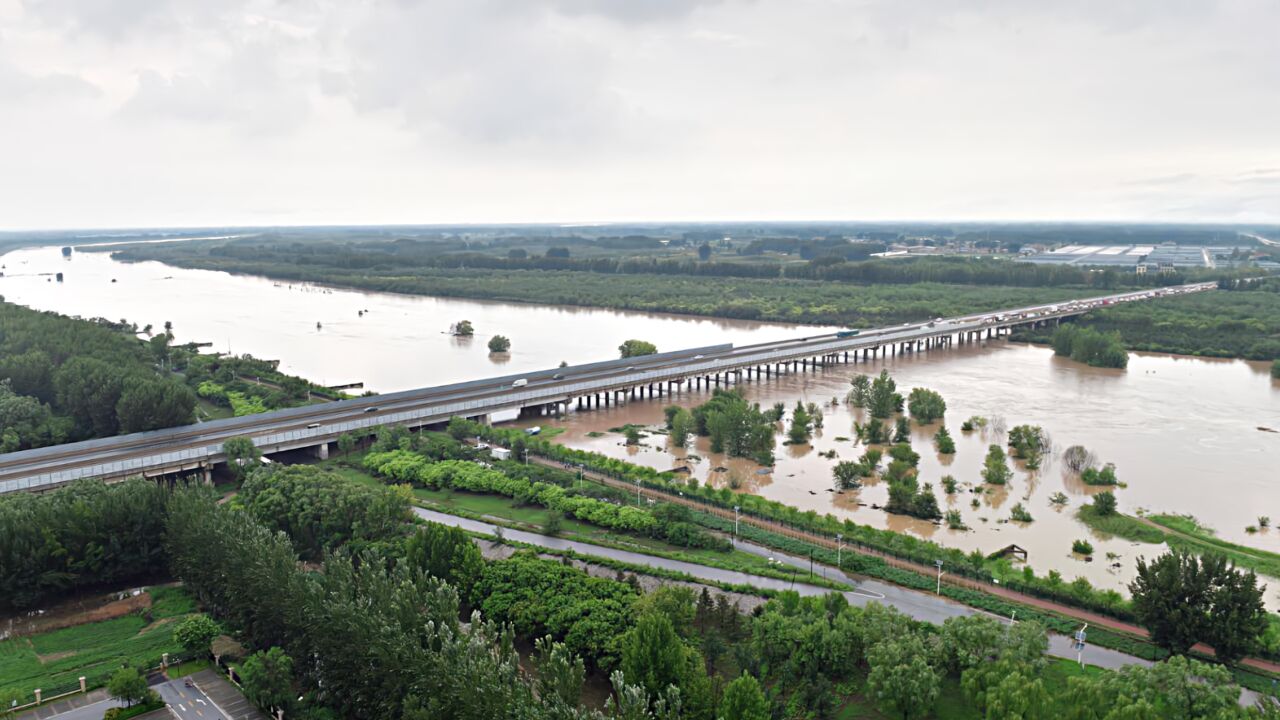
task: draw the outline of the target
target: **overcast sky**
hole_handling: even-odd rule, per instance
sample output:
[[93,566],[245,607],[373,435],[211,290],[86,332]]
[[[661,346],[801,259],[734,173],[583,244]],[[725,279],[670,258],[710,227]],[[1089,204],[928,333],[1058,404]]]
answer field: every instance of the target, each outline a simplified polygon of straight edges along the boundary
[[0,0],[0,228],[251,225],[274,224],[777,219],[1063,219],[1280,221],[1280,2],[1272,0],[1214,2],[1187,0],[740,0]]

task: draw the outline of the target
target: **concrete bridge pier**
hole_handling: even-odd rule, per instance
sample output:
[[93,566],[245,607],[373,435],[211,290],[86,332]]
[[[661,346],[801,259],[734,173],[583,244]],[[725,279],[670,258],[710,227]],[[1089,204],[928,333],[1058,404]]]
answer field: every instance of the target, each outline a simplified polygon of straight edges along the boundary
[[318,445],[313,448],[313,452],[316,458],[320,460],[327,460],[329,457],[329,450],[328,443],[326,442]]

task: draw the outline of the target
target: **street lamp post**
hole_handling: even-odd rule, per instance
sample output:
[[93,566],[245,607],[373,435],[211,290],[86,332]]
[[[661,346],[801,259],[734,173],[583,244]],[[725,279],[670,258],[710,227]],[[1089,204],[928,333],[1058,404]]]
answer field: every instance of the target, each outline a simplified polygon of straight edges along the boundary
[[641,489],[639,476],[635,479],[635,483],[637,492],[637,504],[639,505],[641,501]]
[[836,534],[837,544],[837,567],[842,569],[842,534],[838,533]]
[[1084,668],[1083,658],[1083,650],[1085,646],[1087,636],[1086,631],[1089,623],[1085,623],[1074,635],[1075,645],[1078,655],[1077,659],[1081,667]]
[[937,588],[936,593],[940,596],[940,592],[941,578],[943,574],[942,568],[944,564],[943,560],[939,559],[934,562],[937,568]]
[[735,541],[737,538],[739,533],[740,511],[740,506],[734,505],[735,517],[735,532],[734,530]]

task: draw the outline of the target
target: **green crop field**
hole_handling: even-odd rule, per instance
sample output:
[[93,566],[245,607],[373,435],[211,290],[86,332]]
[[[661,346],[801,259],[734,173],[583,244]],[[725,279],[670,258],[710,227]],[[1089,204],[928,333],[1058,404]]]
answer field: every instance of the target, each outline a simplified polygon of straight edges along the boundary
[[33,636],[16,638],[0,642],[0,689],[14,688],[27,693],[40,687],[46,696],[77,687],[80,676],[86,676],[89,686],[102,685],[111,673],[123,664],[156,666],[164,653],[179,653],[183,648],[172,639],[172,620],[195,610],[194,603],[182,589],[169,587],[152,590],[153,606],[149,620],[138,614],[56,630]]

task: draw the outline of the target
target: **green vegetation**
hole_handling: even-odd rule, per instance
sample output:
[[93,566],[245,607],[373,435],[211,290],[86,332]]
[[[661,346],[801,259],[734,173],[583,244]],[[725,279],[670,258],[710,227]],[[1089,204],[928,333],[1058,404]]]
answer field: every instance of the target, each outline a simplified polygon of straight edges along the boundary
[[155,344],[145,344],[134,337],[132,327],[102,319],[80,320],[0,302],[0,379],[0,453],[134,431],[163,428],[192,422],[196,395],[167,372],[167,339]]
[[1273,361],[1280,359],[1280,280],[1270,279],[1250,284],[1238,290],[1196,293],[1141,302],[1113,305],[1091,312],[1080,319],[1076,324],[1104,333],[1120,333],[1130,349],[1136,350],[1220,357],[1241,357],[1254,360]]
[[1280,379],[1280,358],[1273,361],[1271,368],[1271,374],[1272,378]]
[[1012,477],[1012,472],[1007,464],[1004,450],[998,445],[992,444],[984,461],[984,468],[981,473],[984,482],[997,485],[1005,485]]
[[1055,355],[1061,356],[1096,367],[1124,369],[1127,365],[1128,357],[1119,333],[1105,333],[1086,327],[1082,327],[1072,324],[1060,325],[1054,332],[1051,341]]
[[257,469],[248,476],[235,500],[267,527],[285,532],[296,541],[299,554],[310,559],[320,559],[326,551],[342,544],[355,549],[381,544],[403,535],[405,523],[410,519],[410,494],[407,489],[375,487],[350,483],[318,468],[304,465],[286,466],[271,465]]
[[487,346],[490,353],[505,353],[509,351],[511,346],[511,341],[506,337],[502,335],[494,335],[488,342]]
[[620,357],[625,359],[633,357],[656,354],[658,351],[656,345],[647,341],[632,339],[626,341],[619,346]]
[[1205,642],[1214,648],[1216,657],[1224,662],[1231,662],[1257,650],[1258,640],[1268,627],[1266,611],[1263,602],[1263,588],[1259,587],[1255,574],[1237,571],[1224,556],[1209,553],[1201,557],[1184,551],[1174,550],[1148,563],[1140,557],[1137,563],[1137,576],[1129,585],[1137,618],[1150,631],[1152,640],[1173,653],[1185,655],[1196,643]]
[[251,356],[202,355],[189,348],[170,348],[171,359],[175,368],[180,369],[186,382],[203,402],[216,409],[229,410],[233,416],[240,416],[311,403],[315,401],[344,398],[344,394],[316,385],[296,376],[287,375],[279,371],[275,362],[260,360]]
[[1156,514],[1146,518],[1151,522],[1173,531],[1165,534],[1165,541],[1169,546],[1197,553],[1216,553],[1222,555],[1237,565],[1273,577],[1280,577],[1280,553],[1273,552],[1229,542],[1213,536],[1213,531],[1202,526],[1191,517],[1178,515]]
[[452,335],[466,337],[470,337],[474,335],[474,328],[470,320],[461,320],[451,325],[449,332]]
[[[123,259],[158,259],[175,265],[263,275],[288,280],[318,282],[367,289],[411,294],[589,306],[789,322],[858,326],[882,326],[913,320],[1059,301],[1104,292],[1101,288],[1059,287],[1011,287],[947,284],[944,272],[937,281],[917,281],[915,271],[901,276],[902,284],[883,284],[893,265],[872,262],[865,284],[779,277],[778,269],[738,263],[697,264],[700,275],[663,274],[664,267],[649,264],[635,266],[641,275],[554,269],[481,268],[468,261],[466,267],[408,267],[397,264],[380,267],[299,265],[292,256],[287,260],[244,259],[195,253],[188,255],[150,248],[133,248],[116,254]],[[725,277],[717,273],[750,272],[761,277]],[[998,263],[1000,272],[1015,265]]]
[[1027,523],[1033,522],[1034,518],[1020,501],[1014,505],[1011,509],[1010,518],[1013,521]]
[[1086,467],[1081,473],[1081,479],[1085,484],[1095,486],[1112,486],[1120,484],[1115,472],[1115,466],[1111,463],[1107,463],[1101,470],[1091,467]]
[[792,414],[792,418],[788,432],[788,443],[793,445],[806,444],[811,440],[814,424],[814,420],[802,401],[797,401],[796,406]]
[[936,450],[941,454],[947,455],[954,454],[956,450],[955,442],[945,426],[938,429],[934,437],[934,442]]
[[[190,596],[180,588],[153,588],[151,610],[112,619],[78,625],[31,636],[15,637],[0,642],[0,691],[11,689],[19,691],[28,699],[33,688],[41,687],[46,696],[78,687],[78,677],[85,676],[88,687],[102,686],[121,665],[133,667],[157,667],[164,653],[176,655],[183,651],[183,645],[174,639],[171,620],[182,617],[182,613],[169,612],[176,607],[189,608],[193,604]],[[162,528],[156,542],[164,543],[164,532]],[[161,590],[169,601],[161,602]]]
[[1072,542],[1072,552],[1075,553],[1087,556],[1091,556],[1094,552],[1094,548],[1091,543],[1086,540],[1077,539]]
[[910,414],[918,423],[926,424],[942,418],[945,414],[946,408],[946,402],[938,392],[922,388],[913,388],[907,399],[907,407]]
[[1045,453],[1051,449],[1051,443],[1047,434],[1040,426],[1024,425],[1018,425],[1009,430],[1007,443],[1012,449],[1013,457],[1024,460],[1028,469],[1038,469]]
[[700,436],[709,436],[711,451],[737,457],[748,457],[763,465],[773,465],[774,421],[761,410],[759,404],[749,404],[740,391],[716,389],[710,400],[694,408],[692,414],[695,432]]
[[0,610],[10,611],[36,607],[60,594],[91,589],[117,588],[128,583],[142,581],[164,572],[167,557],[163,543],[167,491],[153,482],[138,480],[109,485],[91,479],[45,494],[13,493],[0,495],[0,573],[5,591],[0,593]]

